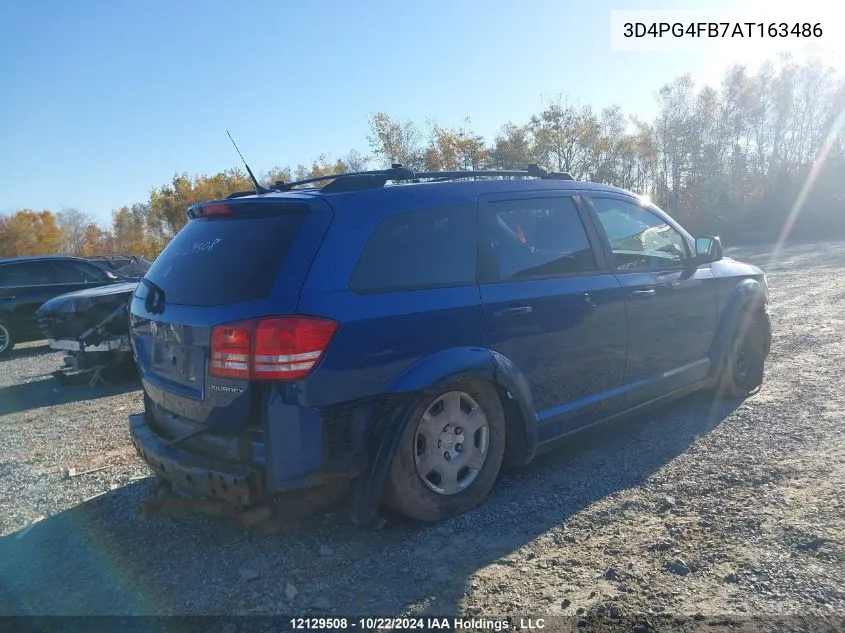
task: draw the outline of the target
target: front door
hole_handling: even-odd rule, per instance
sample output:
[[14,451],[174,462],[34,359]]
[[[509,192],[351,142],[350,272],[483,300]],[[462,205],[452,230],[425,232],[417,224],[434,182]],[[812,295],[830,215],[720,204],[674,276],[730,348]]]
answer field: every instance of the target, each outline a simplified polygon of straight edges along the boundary
[[97,265],[78,259],[58,259],[51,261],[56,271],[57,283],[56,294],[63,294],[87,288],[112,284],[120,279],[117,275]]
[[628,353],[625,381],[627,394],[626,407],[643,403],[706,377],[710,369],[709,352],[716,325],[718,301],[716,283],[709,266],[691,267],[685,262],[693,252],[692,240],[659,211],[625,197],[602,193],[591,195],[590,199],[600,224],[607,236],[617,278],[626,290],[628,322]]
[[626,334],[624,294],[615,276],[606,268],[604,255],[594,227],[585,224],[586,213],[573,192],[542,192],[481,197],[480,204],[479,279],[487,346],[508,359],[525,378],[531,390],[538,419],[540,442],[549,440],[619,410],[622,400],[618,392],[624,377]]

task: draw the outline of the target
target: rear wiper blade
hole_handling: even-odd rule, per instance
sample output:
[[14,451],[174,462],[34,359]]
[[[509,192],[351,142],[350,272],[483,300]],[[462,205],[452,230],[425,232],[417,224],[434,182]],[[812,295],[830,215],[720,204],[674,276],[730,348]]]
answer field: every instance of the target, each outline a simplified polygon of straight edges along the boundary
[[144,277],[139,281],[147,287],[149,291],[145,299],[145,309],[152,314],[162,313],[165,301],[165,291],[158,285],[145,277]]

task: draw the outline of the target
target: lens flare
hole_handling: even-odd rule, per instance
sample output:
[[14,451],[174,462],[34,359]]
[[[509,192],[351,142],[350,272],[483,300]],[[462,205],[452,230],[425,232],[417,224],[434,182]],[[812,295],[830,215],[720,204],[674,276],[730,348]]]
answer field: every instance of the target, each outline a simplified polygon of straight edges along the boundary
[[782,228],[778,239],[769,259],[770,264],[775,261],[785,244],[798,216],[803,208],[808,196],[824,165],[845,123],[845,110],[843,110],[834,122],[828,135],[798,195]]

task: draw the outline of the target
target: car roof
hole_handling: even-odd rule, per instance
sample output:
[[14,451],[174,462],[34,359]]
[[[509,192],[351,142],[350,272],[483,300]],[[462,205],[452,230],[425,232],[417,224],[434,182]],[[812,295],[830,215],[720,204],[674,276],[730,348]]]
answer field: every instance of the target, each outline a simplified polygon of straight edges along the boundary
[[296,200],[305,201],[314,197],[324,198],[334,207],[349,205],[355,206],[377,200],[382,204],[391,204],[398,210],[434,206],[474,204],[482,194],[530,193],[548,191],[573,191],[614,193],[636,198],[636,193],[610,185],[586,181],[555,179],[485,179],[480,180],[454,180],[442,182],[401,183],[384,186],[335,193],[323,192],[318,188],[240,196],[236,200],[265,199],[277,198],[288,201]]
[[0,259],[0,265],[6,264],[30,262],[30,261],[55,260],[84,261],[82,262],[94,263],[82,257],[62,255],[38,255],[34,256],[27,256],[12,258]]

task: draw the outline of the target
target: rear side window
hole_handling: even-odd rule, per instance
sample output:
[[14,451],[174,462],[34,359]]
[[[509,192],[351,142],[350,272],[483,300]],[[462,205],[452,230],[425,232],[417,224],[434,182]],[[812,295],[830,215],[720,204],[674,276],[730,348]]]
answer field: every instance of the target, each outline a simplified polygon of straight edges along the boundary
[[234,211],[231,215],[218,215],[190,220],[155,260],[145,277],[163,289],[166,303],[202,306],[212,306],[264,299],[268,297],[281,268],[307,212],[306,205],[275,205],[250,203],[232,203]]
[[481,241],[479,249],[479,279],[483,282],[540,278],[597,271],[596,259],[572,197],[513,200],[483,204],[481,212]]
[[474,206],[446,207],[399,214],[387,218],[376,227],[366,244],[350,281],[350,288],[355,292],[372,293],[466,285],[475,283],[476,251],[476,212]]
[[31,261],[14,264],[8,264],[0,267],[0,285],[10,287],[38,285],[47,285],[56,283],[56,277],[52,264],[48,261]]

